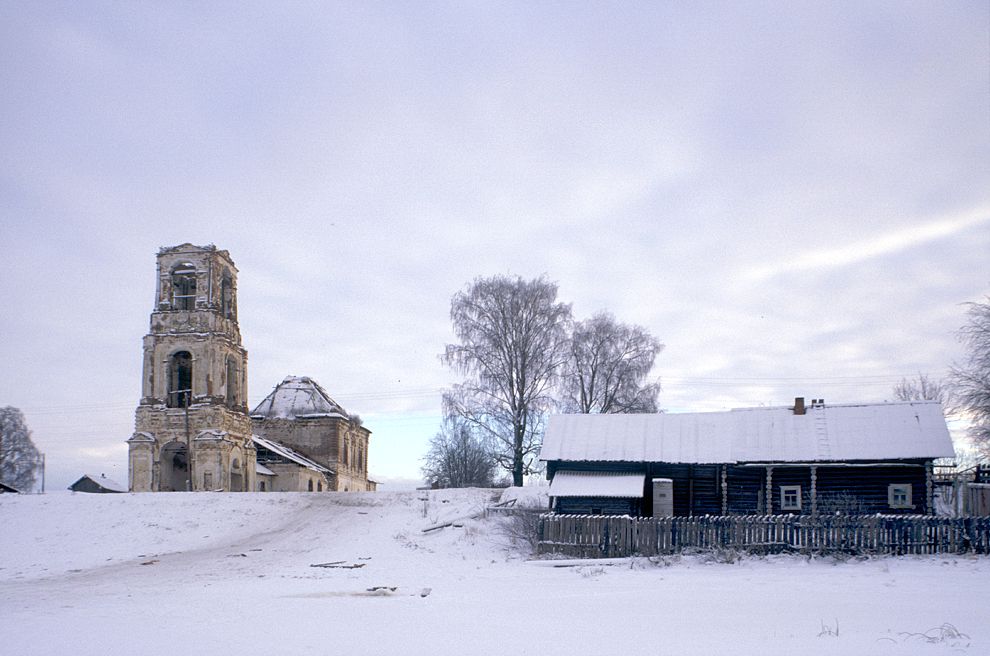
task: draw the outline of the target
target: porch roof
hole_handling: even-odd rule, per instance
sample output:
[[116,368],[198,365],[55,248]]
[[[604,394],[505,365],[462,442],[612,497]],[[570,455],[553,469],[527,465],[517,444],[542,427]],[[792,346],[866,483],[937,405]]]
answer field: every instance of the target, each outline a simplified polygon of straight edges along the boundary
[[645,475],[641,473],[628,473],[573,471],[562,470],[555,473],[549,488],[549,497],[598,497],[639,498],[643,497]]

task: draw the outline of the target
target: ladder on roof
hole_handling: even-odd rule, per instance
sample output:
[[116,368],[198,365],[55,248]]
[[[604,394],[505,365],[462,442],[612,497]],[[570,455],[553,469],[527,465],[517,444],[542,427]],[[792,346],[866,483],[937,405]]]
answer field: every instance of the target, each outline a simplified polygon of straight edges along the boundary
[[814,418],[814,428],[817,442],[818,460],[831,460],[831,453],[824,408],[820,406],[813,406],[812,411]]

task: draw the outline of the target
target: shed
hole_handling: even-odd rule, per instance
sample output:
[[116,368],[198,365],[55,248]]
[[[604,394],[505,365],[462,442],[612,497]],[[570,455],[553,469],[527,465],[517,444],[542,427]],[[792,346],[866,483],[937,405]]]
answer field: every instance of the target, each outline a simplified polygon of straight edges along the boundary
[[123,493],[128,491],[126,487],[107,477],[103,474],[97,475],[85,474],[67,488],[75,492],[98,493]]
[[[955,455],[941,407],[937,402],[874,403],[829,405],[816,398],[807,408],[802,397],[791,407],[742,408],[724,412],[614,415],[557,415],[550,418],[541,453],[551,482],[562,473],[566,480],[577,472],[622,474],[636,477],[641,487],[640,503],[628,502],[623,512],[653,515],[654,479],[671,479],[673,492],[673,515],[763,513],[863,512],[926,513],[932,510],[932,460]],[[553,499],[558,512],[591,512],[597,508],[592,495],[559,495]]]

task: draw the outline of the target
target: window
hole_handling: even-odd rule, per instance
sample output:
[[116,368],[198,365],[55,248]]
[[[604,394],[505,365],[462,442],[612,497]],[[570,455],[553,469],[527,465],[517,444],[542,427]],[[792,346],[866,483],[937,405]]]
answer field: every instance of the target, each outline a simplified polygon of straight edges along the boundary
[[192,355],[187,351],[179,351],[171,356],[169,362],[169,385],[166,402],[167,407],[176,408],[188,407],[191,403],[192,383]]
[[196,273],[195,266],[190,263],[182,263],[177,265],[172,272],[172,305],[174,309],[179,310],[190,311],[195,309],[196,291]]
[[801,510],[801,486],[797,485],[790,485],[788,486],[780,486],[780,506],[781,510]]
[[266,491],[266,482],[264,481],[260,481],[259,484],[259,489],[262,493]]
[[221,313],[224,318],[229,319],[234,318],[233,305],[233,288],[230,273],[225,271],[221,281]]
[[888,486],[888,503],[891,508],[914,508],[912,501],[912,484],[892,484]]
[[322,481],[318,481],[317,484],[317,491],[322,492],[323,490]]
[[237,370],[234,358],[229,356],[226,361],[226,402],[229,407],[236,407],[238,395],[237,390]]
[[314,490],[313,482],[311,478],[308,482],[308,491],[311,492]]

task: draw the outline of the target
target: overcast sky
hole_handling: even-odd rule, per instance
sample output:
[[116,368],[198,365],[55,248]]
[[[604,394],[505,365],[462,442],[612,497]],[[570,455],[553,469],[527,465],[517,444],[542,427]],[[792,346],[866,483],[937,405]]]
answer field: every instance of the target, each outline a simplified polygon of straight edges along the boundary
[[87,470],[127,481],[126,446],[140,394],[141,341],[153,306],[157,249],[186,242],[228,249],[239,269],[239,319],[249,358],[249,397],[252,408],[286,375],[310,375],[371,428],[370,472],[384,481],[418,476],[421,457],[440,420],[440,389],[455,379],[437,357],[451,339],[449,298],[475,277],[502,273],[553,279],[579,319],[607,309],[623,321],[643,325],[667,345],[657,364],[667,411],[715,410],[822,397],[828,402],[883,401],[900,377],[925,372],[939,377],[962,352],[954,333],[964,321],[964,305],[990,294],[990,6],[985,2],[715,3],[603,2],[97,3],[0,1],[0,404],[21,407],[48,461],[48,489],[63,487]]

